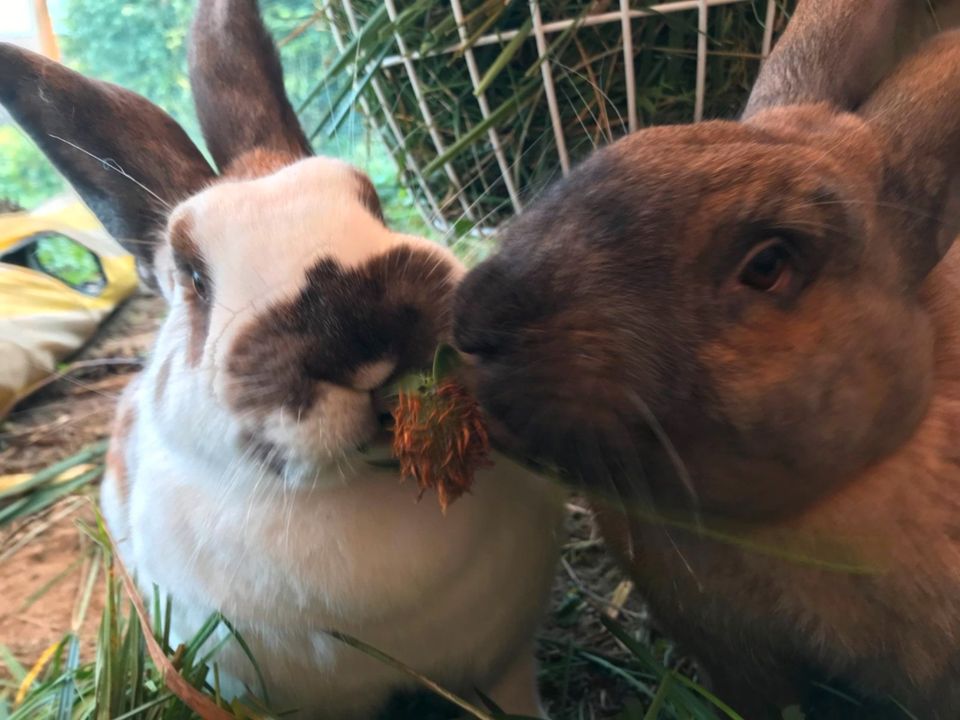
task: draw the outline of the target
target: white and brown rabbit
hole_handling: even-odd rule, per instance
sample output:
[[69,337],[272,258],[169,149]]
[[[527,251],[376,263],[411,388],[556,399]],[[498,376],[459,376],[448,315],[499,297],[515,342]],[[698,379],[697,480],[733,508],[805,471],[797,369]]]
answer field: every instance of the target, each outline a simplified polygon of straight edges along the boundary
[[607,494],[597,501],[605,530],[667,631],[700,658],[721,695],[748,720],[780,716],[778,708],[804,699],[807,678],[839,683],[879,702],[889,696],[923,720],[960,718],[960,250],[952,245],[960,225],[960,32],[949,31],[908,52],[925,31],[927,2],[802,0],[796,18],[757,84],[745,120],[643,130],[597,152],[505,228],[501,250],[464,279],[455,306],[455,339],[476,358],[477,393],[506,438],[556,462],[577,479]]
[[[149,597],[154,586],[172,597],[174,643],[191,636],[215,610],[231,620],[254,651],[275,710],[297,709],[306,717],[367,718],[378,712],[393,691],[410,686],[404,676],[323,634],[326,628],[352,633],[457,692],[483,691],[510,713],[540,714],[532,646],[555,569],[563,504],[559,490],[505,460],[479,474],[473,491],[442,514],[435,502],[417,502],[417,487],[367,464],[355,448],[376,438],[379,426],[373,392],[399,373],[424,366],[450,329],[450,301],[463,269],[446,249],[387,229],[370,179],[345,163],[313,155],[283,89],[279,58],[252,0],[201,0],[191,36],[190,77],[203,134],[220,173],[214,172],[178,125],[160,109],[128,90],[86,78],[27,50],[0,44],[0,100],[71,182],[112,233],[137,255],[143,273],[170,305],[146,369],[122,396],[103,491],[103,509],[123,559]],[[225,690],[233,695],[259,690],[252,665],[233,641],[217,657]]]

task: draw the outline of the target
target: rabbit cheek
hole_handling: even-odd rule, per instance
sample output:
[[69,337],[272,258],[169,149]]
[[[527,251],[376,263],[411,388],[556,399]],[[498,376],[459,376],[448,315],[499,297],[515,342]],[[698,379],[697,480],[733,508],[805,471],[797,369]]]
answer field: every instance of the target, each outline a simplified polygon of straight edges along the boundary
[[303,370],[303,357],[307,350],[307,344],[302,336],[281,331],[282,321],[280,310],[275,309],[256,319],[246,328],[240,331],[232,343],[225,359],[226,372],[221,375],[222,390],[220,394],[228,406],[239,416],[251,418],[260,426],[277,413],[290,413],[293,417],[286,419],[291,422],[300,422],[324,396],[326,388],[312,381]]
[[696,480],[703,503],[737,515],[770,516],[799,511],[854,476],[859,470],[893,452],[915,429],[926,410],[932,390],[932,330],[928,319],[917,309],[895,302],[875,288],[836,292],[827,286],[812,294],[790,317],[759,307],[735,327],[701,346],[700,359],[709,385],[711,426],[698,430],[703,439],[693,439],[685,457]]

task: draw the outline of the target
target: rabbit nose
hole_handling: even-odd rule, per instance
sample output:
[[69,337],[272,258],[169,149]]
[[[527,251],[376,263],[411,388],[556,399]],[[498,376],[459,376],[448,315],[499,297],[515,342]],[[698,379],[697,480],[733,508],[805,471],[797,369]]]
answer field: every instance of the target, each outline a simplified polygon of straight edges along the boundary
[[370,391],[384,384],[395,372],[397,368],[397,362],[392,359],[382,359],[380,360],[362,365],[354,371],[353,375],[349,383],[350,386],[356,389]]
[[495,261],[489,260],[477,267],[464,279],[457,293],[454,309],[454,341],[460,351],[486,358],[494,357],[506,351],[517,335],[510,329],[516,322],[515,311],[517,303],[516,288],[510,281],[507,275]]

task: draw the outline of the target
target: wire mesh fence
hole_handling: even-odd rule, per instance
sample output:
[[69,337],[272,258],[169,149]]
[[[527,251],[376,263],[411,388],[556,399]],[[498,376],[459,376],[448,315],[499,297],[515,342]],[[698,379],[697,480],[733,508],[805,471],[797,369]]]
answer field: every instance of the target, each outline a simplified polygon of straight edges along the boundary
[[424,215],[437,227],[488,228],[523,210],[526,201],[596,147],[645,126],[733,116],[740,110],[751,82],[792,7],[790,0],[676,0],[654,4],[613,0],[450,0],[445,4],[420,0],[332,0],[325,9],[340,54],[334,66],[352,69],[353,78],[314,132],[335,133],[344,113],[337,107],[357,106],[385,139]]

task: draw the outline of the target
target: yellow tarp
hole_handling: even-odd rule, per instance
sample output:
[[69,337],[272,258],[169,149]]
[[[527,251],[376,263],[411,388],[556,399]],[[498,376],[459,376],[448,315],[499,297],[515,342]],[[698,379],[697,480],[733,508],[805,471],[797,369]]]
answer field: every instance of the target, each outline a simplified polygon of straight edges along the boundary
[[[81,348],[115,307],[137,288],[138,278],[134,259],[111,238],[88,209],[77,199],[70,197],[53,201],[31,212],[0,214],[0,418],[5,417],[13,406],[56,370],[57,364]],[[84,292],[40,270],[3,261],[3,256],[30,242],[31,238],[43,233],[54,233],[67,237],[88,249],[98,259],[104,284],[94,293]]]

